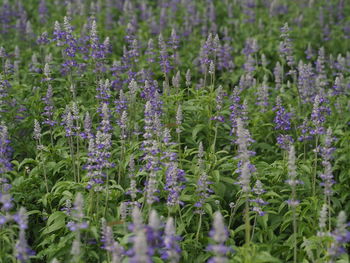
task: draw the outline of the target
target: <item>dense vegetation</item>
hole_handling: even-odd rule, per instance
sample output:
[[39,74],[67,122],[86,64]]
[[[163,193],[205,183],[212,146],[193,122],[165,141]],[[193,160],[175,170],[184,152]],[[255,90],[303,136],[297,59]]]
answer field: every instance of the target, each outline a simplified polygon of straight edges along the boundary
[[350,234],[347,216],[350,212],[350,6],[347,0],[199,0],[65,0],[2,0],[0,12],[0,122],[0,262],[114,262],[146,263],[151,262],[243,262],[247,263],[278,262],[348,262]]

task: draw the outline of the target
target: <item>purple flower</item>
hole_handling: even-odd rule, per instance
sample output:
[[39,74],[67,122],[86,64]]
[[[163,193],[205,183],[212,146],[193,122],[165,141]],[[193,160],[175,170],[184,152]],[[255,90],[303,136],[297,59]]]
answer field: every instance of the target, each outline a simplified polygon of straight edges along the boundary
[[128,107],[129,103],[128,99],[123,91],[124,90],[120,90],[119,94],[119,98],[114,101],[115,107],[115,112],[119,115],[121,116],[123,112],[128,110]]
[[317,232],[317,236],[325,236],[329,233],[324,232],[324,229],[325,231],[328,216],[327,205],[325,204],[324,203],[320,212],[319,221],[319,231]]
[[[8,194],[6,190],[4,190],[0,192],[0,203],[2,204],[1,211],[8,212],[14,206],[12,202],[13,200],[13,199],[9,193]],[[4,184],[0,185],[3,187],[4,187]]]
[[310,60],[311,59],[313,58],[314,54],[314,52],[312,48],[310,43],[308,43],[307,49],[305,51],[306,59]]
[[260,180],[257,180],[253,189],[252,188],[254,195],[255,193],[256,197],[257,198],[248,200],[252,203],[253,203],[253,208],[252,210],[258,214],[260,216],[266,215],[265,214],[265,213],[262,209],[262,207],[268,204],[268,202],[264,201],[261,196],[265,191],[263,188],[263,186]]
[[40,23],[43,24],[45,24],[47,22],[48,16],[48,9],[46,3],[46,1],[44,0],[40,0],[38,12],[39,14]]
[[247,120],[246,111],[246,104],[242,103],[241,101],[240,94],[242,91],[243,90],[238,87],[237,87],[233,90],[233,94],[230,98],[232,102],[231,106],[229,108],[231,111],[230,117],[231,125],[231,130],[230,134],[234,133],[237,127],[237,120],[239,119],[243,119],[241,120],[245,121]]
[[327,82],[327,77],[325,67],[325,62],[326,64],[325,57],[325,51],[323,47],[322,47],[319,49],[318,56],[316,63],[316,73],[317,71],[316,81],[320,88],[322,89],[326,87],[328,83]]
[[48,125],[52,127],[53,126],[56,124],[56,121],[53,121],[54,108],[53,99],[53,93],[52,86],[50,85],[48,85],[46,96],[42,98],[42,100],[44,103],[45,104],[44,111],[42,114],[43,115],[45,119],[42,123]]
[[50,41],[48,37],[48,33],[46,32],[44,32],[37,38],[36,43],[39,45],[45,45],[50,43]]
[[254,72],[256,68],[255,67],[255,62],[254,58],[250,55],[249,54],[243,66],[243,67],[246,72],[250,73]]
[[295,64],[295,59],[294,61],[292,42],[289,36],[289,31],[290,31],[287,23],[285,23],[283,27],[281,29],[281,34],[282,42],[280,42],[279,52],[280,52],[281,57],[285,59],[287,63],[287,65],[292,69]]
[[194,205],[197,209],[196,208],[195,213],[202,214],[206,213],[205,212],[203,207],[205,203],[210,196],[211,193],[213,192],[209,187],[211,183],[208,179],[208,176],[206,172],[205,171],[201,171],[201,175],[200,175],[196,185],[197,186],[196,191],[196,196],[198,200]]
[[238,183],[242,188],[242,192],[246,193],[250,192],[250,182],[251,176],[256,170],[255,166],[250,162],[250,157],[255,155],[255,152],[248,150],[249,147],[253,141],[250,135],[249,130],[244,127],[244,123],[239,117],[237,120],[237,132],[236,130],[237,140],[234,142],[238,145],[237,154],[235,158],[239,160],[238,165],[236,172],[239,173],[239,179]]
[[169,57],[166,44],[164,41],[163,37],[160,33],[158,40],[158,44],[160,49],[159,54],[160,52],[160,61],[161,69],[164,75],[167,75],[170,71],[172,68],[171,63],[170,65]]
[[302,99],[302,103],[304,103],[311,102],[315,95],[317,91],[316,89],[315,76],[314,70],[311,64],[312,63],[306,64],[304,64],[301,60],[298,65],[298,89],[300,93],[300,95]]
[[313,136],[309,133],[311,132],[311,128],[309,122],[309,121],[306,117],[303,122],[298,128],[300,129],[301,133],[302,134],[298,137],[298,141],[302,142],[309,141],[313,139]]
[[326,99],[319,95],[316,95],[315,99],[314,100],[313,109],[311,115],[311,120],[313,124],[314,128],[309,132],[313,135],[318,135],[323,134],[326,132],[324,127],[323,125],[326,120],[326,115],[330,115],[330,109],[326,106],[323,104],[327,103]]
[[147,61],[151,63],[154,63],[156,61],[155,56],[156,52],[155,50],[154,43],[153,39],[149,39],[148,44],[147,50],[145,52],[146,58],[147,56]]
[[330,128],[329,127],[325,136],[323,146],[320,148],[320,152],[323,159],[322,164],[324,168],[324,172],[319,176],[322,180],[322,181],[320,185],[324,187],[324,193],[327,198],[331,196],[333,192],[332,187],[335,182],[332,171],[332,166],[331,161],[333,157],[332,155],[335,150],[335,148],[331,146],[334,140],[335,142],[335,138],[332,135],[332,129]]
[[290,145],[294,143],[294,138],[293,140],[292,136],[283,134],[279,134],[277,138],[277,143],[280,147],[282,149],[288,151],[290,146]]
[[279,61],[276,64],[276,65],[274,69],[275,86],[276,89],[279,90],[281,89],[282,85],[283,73],[283,69]]
[[102,110],[102,119],[99,127],[95,137],[91,136],[89,141],[88,158],[87,164],[83,167],[88,171],[87,176],[90,180],[87,186],[88,189],[94,188],[95,191],[102,191],[102,186],[101,186],[104,182],[104,178],[106,177],[105,170],[114,166],[114,164],[109,161],[111,154],[110,150],[112,145],[111,138],[112,136],[110,132],[112,129],[109,118],[109,112],[108,105],[105,103],[101,106]]
[[150,263],[152,262],[151,257],[149,253],[153,253],[153,248],[149,249],[147,240],[146,236],[145,227],[143,223],[142,222],[142,217],[138,207],[136,205],[133,209],[132,214],[132,218],[133,222],[131,226],[130,227],[133,233],[132,244],[133,245],[132,249],[127,252],[127,253],[130,257],[129,258],[129,262],[136,263],[142,262],[146,263]]
[[252,54],[258,52],[259,48],[258,43],[257,45],[257,40],[254,38],[247,38],[245,42],[245,45],[242,51],[243,54],[247,57]]
[[298,205],[300,203],[298,202],[300,201],[296,200],[296,187],[297,185],[302,183],[301,181],[297,179],[296,160],[295,154],[295,150],[294,145],[290,145],[288,155],[288,180],[286,180],[286,183],[291,187],[292,191],[291,199],[286,202],[292,207],[294,207]]
[[174,221],[172,217],[169,217],[167,220],[164,232],[163,239],[164,246],[162,250],[162,259],[168,260],[169,262],[174,263],[178,263],[180,259],[181,249],[178,243],[180,239],[180,237],[176,236],[175,230]]
[[127,192],[127,195],[128,193],[131,197],[133,201],[134,199],[135,201],[137,193],[140,192],[137,188],[137,183],[135,179],[135,164],[134,157],[133,154],[130,158],[129,165],[129,174],[128,174],[130,181],[130,188]]
[[113,235],[113,229],[109,226],[106,223],[105,219],[103,219],[102,224],[102,235],[103,249],[104,249],[109,252],[112,256],[112,262],[115,263],[120,262],[122,261],[123,253],[124,252],[122,247],[119,243],[114,240]]
[[0,127],[0,174],[4,174],[12,170],[12,165],[10,161],[11,159],[12,149],[9,145],[10,141],[8,137],[8,131],[7,126],[3,123],[5,122],[1,122]]
[[258,96],[257,100],[256,105],[260,106],[261,112],[266,112],[269,104],[268,102],[269,92],[270,87],[269,87],[267,83],[268,79],[267,75],[264,75],[263,83],[262,84],[258,86]]
[[149,205],[159,200],[156,194],[158,191],[158,170],[160,170],[160,162],[159,157],[160,149],[158,140],[162,135],[162,127],[160,121],[160,115],[158,110],[158,98],[155,98],[151,101],[147,101],[145,106],[144,117],[144,132],[143,136],[144,140],[142,143],[142,149],[144,153],[143,159],[145,162],[144,168],[149,174],[148,179],[145,183],[147,196],[146,200]]
[[227,240],[229,236],[229,234],[224,224],[224,219],[220,212],[218,211],[214,213],[214,220],[212,229],[210,232],[210,236],[214,244],[209,245],[206,249],[210,251],[215,255],[207,261],[210,263],[221,263],[228,262],[227,254],[231,252],[233,250],[224,244]]
[[291,114],[293,113],[286,112],[285,108],[282,105],[282,103],[280,97],[277,97],[276,101],[276,105],[273,109],[276,113],[274,120],[275,124],[275,129],[278,130],[282,130],[286,131],[291,129],[291,123],[290,121],[293,115]]
[[88,139],[89,141],[92,137],[93,139],[92,128],[92,123],[91,118],[89,114],[89,112],[86,112],[84,119],[84,132],[83,132],[79,135],[84,139]]
[[[110,89],[111,85],[108,79],[107,79],[104,81],[101,79],[98,84],[97,89],[96,87],[97,95],[95,96],[100,102],[101,103],[105,103],[109,104],[109,101],[111,97],[111,93]],[[101,110],[100,108],[99,110]]]
[[341,211],[338,216],[336,229],[331,233],[332,238],[333,236],[333,241],[328,249],[328,253],[330,256],[330,261],[328,262],[334,263],[337,258],[342,254],[346,253],[345,248],[344,250],[344,245],[350,242],[350,231],[348,230],[347,229],[348,225],[346,222],[346,215],[344,211]]
[[20,229],[19,233],[19,237],[16,243],[15,249],[16,251],[16,258],[22,263],[28,262],[28,261],[31,255],[32,257],[36,253],[32,250],[30,248],[25,237],[25,231],[27,228],[27,223],[28,219],[26,215],[26,209],[22,207],[21,207],[19,211],[19,213],[14,216],[15,221],[19,224]]

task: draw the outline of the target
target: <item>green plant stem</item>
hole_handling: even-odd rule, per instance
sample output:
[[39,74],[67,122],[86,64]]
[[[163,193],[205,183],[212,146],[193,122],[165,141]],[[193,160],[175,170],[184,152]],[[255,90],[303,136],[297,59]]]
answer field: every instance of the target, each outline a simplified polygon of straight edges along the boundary
[[[178,205],[179,216],[181,224],[181,225],[185,226],[183,225],[185,225],[182,217],[181,207],[182,206]],[[184,227],[184,232],[187,234],[186,228]],[[174,220],[176,219],[175,217]]]
[[231,224],[233,219],[233,217],[235,214],[238,208],[238,204],[242,197],[242,194],[240,194],[240,195],[235,205],[234,204],[234,209],[230,216],[228,227],[229,229],[231,228]]
[[94,196],[93,189],[90,189],[89,195],[90,197],[90,203],[88,211],[88,213],[90,216],[91,217],[93,213],[93,202],[94,204],[93,200],[94,202],[93,194]]
[[213,150],[213,153],[217,152],[215,150],[216,146],[217,134],[218,127],[218,123],[215,124],[214,133],[214,137],[212,145],[214,146],[212,146]]
[[294,241],[294,247],[293,252],[294,250],[293,257],[293,262],[296,263],[297,263],[297,227],[296,212],[296,208],[294,204],[292,209],[293,217],[293,225]]
[[314,197],[316,194],[316,183],[317,167],[318,151],[318,137],[316,134],[315,148],[315,152],[314,167],[314,171],[312,181],[312,191]]
[[80,180],[80,158],[79,143],[79,138],[80,137],[76,136],[76,140],[77,146],[76,145],[77,149],[76,147],[77,163],[76,167],[77,173],[77,181],[79,184]]
[[297,263],[297,223],[296,208],[296,204],[295,206],[296,200],[296,187],[294,184],[292,187],[292,208],[293,226],[294,243],[293,246],[293,262],[296,263]]
[[331,232],[331,201],[329,195],[327,199],[328,203],[328,232]]
[[53,139],[53,135],[52,126],[50,126],[50,134],[51,146],[54,147]]
[[180,133],[177,134],[178,144],[178,153],[179,167],[182,168],[182,155],[181,146]]
[[74,181],[77,182],[76,172],[75,165],[75,159],[73,145],[72,137],[70,135],[69,140],[69,144],[71,157],[72,161],[72,165],[74,177]]
[[121,179],[122,170],[122,166],[124,159],[125,145],[125,141],[126,140],[122,139],[121,144],[121,153],[119,165],[118,170],[118,177],[117,181],[118,185],[120,185]]
[[106,176],[106,197],[105,201],[104,216],[106,219],[106,216],[108,209],[109,192],[109,174],[107,171]]
[[253,238],[255,233],[255,229],[257,221],[257,214],[255,214],[254,221],[252,229],[252,232],[250,240],[254,241],[253,240]]
[[199,238],[200,228],[201,230],[202,218],[202,212],[199,216],[199,220],[198,225],[196,236],[196,240],[197,242]]
[[[49,194],[48,182],[46,169],[44,165],[43,166],[44,162],[43,158],[41,158],[39,159],[42,159],[42,165],[44,176],[45,181],[46,193]],[[38,142],[37,148],[42,145],[41,143],[41,139],[39,139]],[[40,150],[40,156],[42,157],[43,155],[43,153],[41,149]]]
[[250,243],[250,232],[251,228],[249,214],[249,205],[248,196],[246,196],[245,205],[244,215],[245,227],[245,243],[248,244]]

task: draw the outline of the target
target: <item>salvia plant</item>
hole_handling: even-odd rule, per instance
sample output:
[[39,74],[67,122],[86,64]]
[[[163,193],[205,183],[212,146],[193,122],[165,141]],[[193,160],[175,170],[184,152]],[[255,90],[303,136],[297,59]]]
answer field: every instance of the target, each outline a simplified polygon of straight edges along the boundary
[[350,2],[345,0],[305,0],[293,1],[271,0],[83,0],[2,0],[0,8],[0,263],[22,262],[117,263],[185,262],[280,263],[290,262],[315,263],[350,263],[350,187]]

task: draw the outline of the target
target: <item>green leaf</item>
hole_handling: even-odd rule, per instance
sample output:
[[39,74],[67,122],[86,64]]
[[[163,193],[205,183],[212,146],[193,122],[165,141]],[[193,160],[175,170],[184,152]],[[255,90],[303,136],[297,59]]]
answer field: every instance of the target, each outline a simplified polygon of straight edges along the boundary
[[50,215],[47,221],[47,226],[44,230],[42,234],[42,235],[46,235],[63,228],[65,227],[65,220],[66,216],[63,212],[59,211],[57,211]]
[[192,131],[192,139],[195,140],[196,140],[197,136],[198,133],[206,127],[206,125],[204,124],[197,124],[193,130]]

